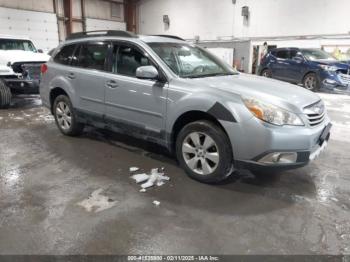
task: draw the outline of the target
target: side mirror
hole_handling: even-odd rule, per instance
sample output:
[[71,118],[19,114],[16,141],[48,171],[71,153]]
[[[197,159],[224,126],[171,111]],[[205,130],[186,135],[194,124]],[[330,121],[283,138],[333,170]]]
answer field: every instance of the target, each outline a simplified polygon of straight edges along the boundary
[[158,79],[159,74],[158,73],[157,69],[153,66],[141,66],[137,68],[136,73],[136,77],[140,79]]
[[43,50],[42,49],[38,49],[37,52],[39,53],[43,53]]

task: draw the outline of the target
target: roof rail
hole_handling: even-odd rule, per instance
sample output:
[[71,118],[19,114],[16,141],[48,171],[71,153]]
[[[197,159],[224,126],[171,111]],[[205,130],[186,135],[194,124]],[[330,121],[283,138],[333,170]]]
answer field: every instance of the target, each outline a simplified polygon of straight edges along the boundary
[[175,39],[183,41],[187,41],[182,38],[174,35],[165,35],[159,34],[161,35],[152,35],[150,36],[155,36],[169,38]]
[[106,36],[128,37],[131,38],[138,38],[136,37],[138,36],[131,32],[119,30],[98,30],[94,31],[90,31],[73,33],[66,37],[66,40],[69,40],[83,38],[91,37]]

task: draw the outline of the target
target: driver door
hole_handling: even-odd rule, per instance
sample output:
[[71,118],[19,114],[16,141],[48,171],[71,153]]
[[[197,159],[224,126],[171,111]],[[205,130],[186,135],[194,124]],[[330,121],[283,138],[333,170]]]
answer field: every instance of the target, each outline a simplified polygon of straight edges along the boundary
[[112,72],[106,81],[105,92],[106,120],[112,120],[118,128],[126,128],[128,132],[135,132],[145,134],[149,137],[155,137],[162,140],[162,135],[165,128],[165,120],[167,96],[167,83],[155,80],[140,79],[136,78],[136,69],[141,66],[154,65],[148,57],[147,53],[140,48],[133,44],[124,42],[120,43],[114,41],[113,45]]

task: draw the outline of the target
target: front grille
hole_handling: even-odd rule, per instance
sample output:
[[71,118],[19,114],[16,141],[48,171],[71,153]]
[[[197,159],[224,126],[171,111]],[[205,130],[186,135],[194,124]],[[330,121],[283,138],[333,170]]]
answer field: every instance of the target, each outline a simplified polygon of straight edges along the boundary
[[26,78],[30,80],[40,80],[41,74],[41,64],[23,64],[22,66],[25,73]]
[[16,62],[11,65],[13,69],[14,72],[21,74],[24,79],[31,80],[39,80],[41,76],[41,64],[45,63],[43,62],[29,62],[25,63],[21,62]]
[[324,104],[322,100],[318,101],[318,102],[308,106],[303,109],[305,110],[303,110],[308,120],[310,126],[316,126],[322,123],[325,118],[326,112]]

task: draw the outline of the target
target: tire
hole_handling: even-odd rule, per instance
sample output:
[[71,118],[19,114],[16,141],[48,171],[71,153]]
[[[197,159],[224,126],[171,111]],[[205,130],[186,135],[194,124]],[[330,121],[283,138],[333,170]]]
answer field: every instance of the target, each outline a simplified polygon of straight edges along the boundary
[[[233,172],[233,155],[230,141],[224,131],[214,123],[209,121],[204,120],[190,123],[183,127],[176,139],[176,155],[180,165],[190,177],[201,182],[208,183],[217,183],[227,178]],[[208,144],[212,145],[207,147]]]
[[56,123],[56,124],[61,132],[65,135],[70,136],[77,136],[81,134],[83,130],[84,126],[84,125],[78,122],[74,109],[69,98],[65,95],[60,95],[55,99],[53,107],[53,112]]
[[0,109],[4,109],[9,107],[11,103],[11,98],[12,96],[10,88],[5,85],[5,84],[1,79],[0,82]]
[[303,85],[305,89],[309,90],[314,92],[319,90],[319,82],[315,73],[308,73],[303,79]]
[[272,78],[272,73],[270,69],[264,69],[263,71],[262,69],[261,76],[269,78]]

